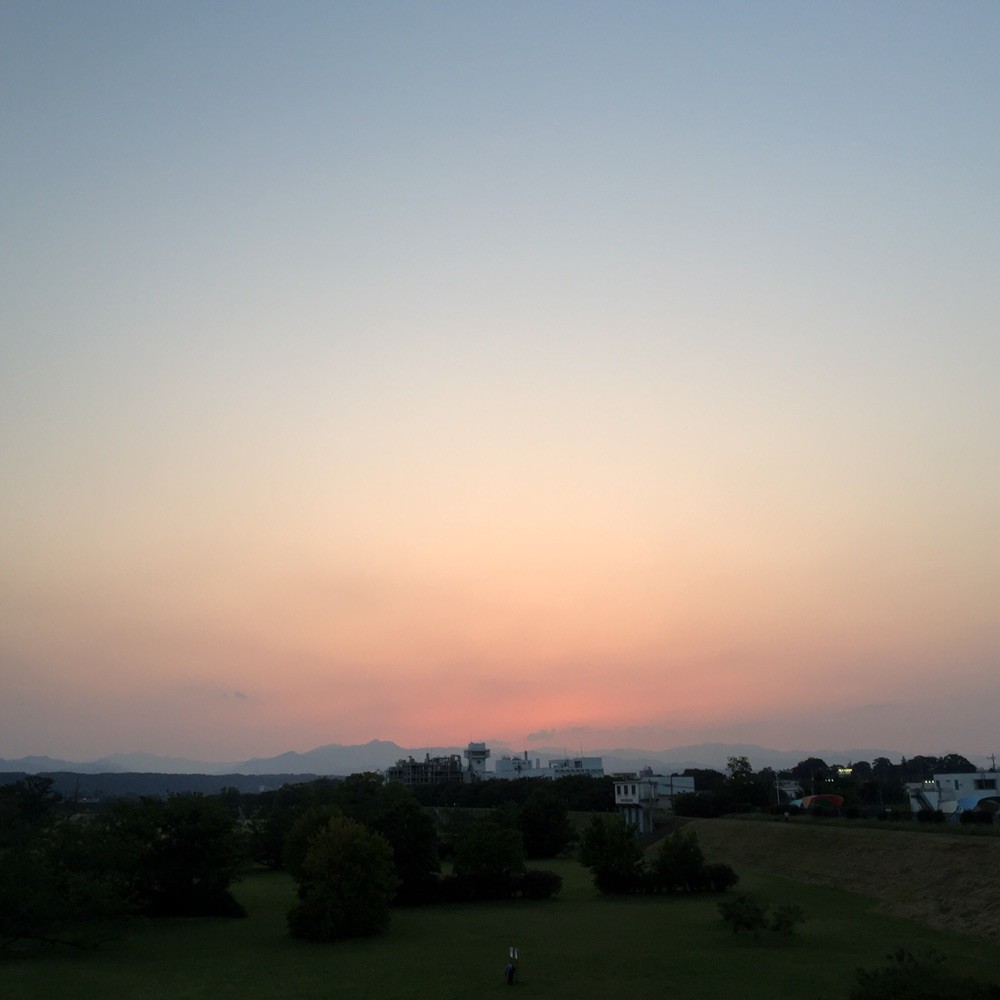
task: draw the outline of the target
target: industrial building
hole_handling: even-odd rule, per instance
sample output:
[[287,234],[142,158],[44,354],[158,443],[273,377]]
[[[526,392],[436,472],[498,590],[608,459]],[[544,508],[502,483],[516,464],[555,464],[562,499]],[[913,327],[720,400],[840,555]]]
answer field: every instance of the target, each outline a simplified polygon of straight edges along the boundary
[[[440,783],[455,781],[471,782],[493,779],[513,780],[524,777],[553,779],[571,775],[597,777],[604,776],[602,757],[568,757],[552,759],[545,766],[539,758],[530,759],[526,750],[522,756],[502,755],[495,760],[495,771],[487,771],[486,766],[491,753],[484,742],[470,742],[462,754],[452,754],[432,757],[428,753],[422,762],[413,758],[402,759],[384,772],[387,780],[413,785]],[[468,762],[463,765],[462,756]]]
[[573,775],[586,775],[592,777],[600,777],[604,776],[603,761],[601,757],[570,757],[553,759],[543,766],[539,758],[529,759],[527,751],[521,756],[503,755],[496,759],[494,772],[489,777],[508,780],[523,778],[544,778],[553,779]]
[[388,781],[395,781],[410,785],[432,784],[463,780],[463,768],[462,759],[459,754],[432,757],[426,753],[424,761],[417,761],[411,756],[407,759],[401,759],[393,766],[385,770],[385,776]]

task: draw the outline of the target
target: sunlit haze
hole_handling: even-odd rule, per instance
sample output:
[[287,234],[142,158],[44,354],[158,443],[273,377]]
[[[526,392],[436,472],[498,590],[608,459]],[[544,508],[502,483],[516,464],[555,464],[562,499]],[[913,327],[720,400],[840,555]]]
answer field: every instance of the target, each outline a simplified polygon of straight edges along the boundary
[[888,746],[904,753],[995,752],[1000,690],[1000,4],[675,2],[149,3],[11,0],[0,7],[0,447],[0,757],[43,754],[81,760],[129,750],[225,760],[380,738],[417,748],[496,740],[510,746],[665,747],[713,740],[792,748]]

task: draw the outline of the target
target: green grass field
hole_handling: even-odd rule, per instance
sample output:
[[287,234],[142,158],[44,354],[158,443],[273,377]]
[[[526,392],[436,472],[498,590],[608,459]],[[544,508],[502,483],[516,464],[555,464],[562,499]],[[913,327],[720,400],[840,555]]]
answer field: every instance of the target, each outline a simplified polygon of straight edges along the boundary
[[321,998],[479,998],[508,990],[501,973],[510,944],[518,946],[520,959],[519,994],[574,1000],[601,997],[766,1000],[844,1000],[857,966],[873,966],[899,945],[915,950],[930,947],[951,957],[953,967],[987,980],[1000,968],[1000,948],[987,942],[936,933],[919,925],[874,914],[867,899],[838,891],[745,875],[740,886],[773,903],[795,901],[810,917],[792,939],[732,937],[717,914],[717,898],[602,898],[591,886],[589,873],[570,860],[552,864],[564,877],[564,889],[557,899],[395,910],[389,932],[381,937],[324,945],[294,941],[287,933],[284,914],[294,901],[293,882],[281,873],[255,872],[235,888],[251,915],[245,920],[160,920],[131,924],[122,936],[89,953],[65,949],[0,960],[0,996],[5,1000],[314,1000]]

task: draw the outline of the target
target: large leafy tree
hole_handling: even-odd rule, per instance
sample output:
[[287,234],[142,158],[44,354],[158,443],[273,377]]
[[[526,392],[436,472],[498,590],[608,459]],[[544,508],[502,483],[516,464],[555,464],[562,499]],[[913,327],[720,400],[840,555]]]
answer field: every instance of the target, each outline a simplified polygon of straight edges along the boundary
[[399,783],[389,782],[378,790],[374,796],[365,821],[368,827],[383,836],[392,849],[394,865],[398,882],[397,901],[420,901],[432,892],[440,869],[437,829],[431,815],[419,805],[410,788]]
[[285,843],[289,833],[301,815],[311,808],[334,804],[341,802],[341,782],[324,778],[308,782],[285,785],[276,791],[263,793],[255,797],[255,808],[250,820],[250,848],[253,859],[272,868],[281,868],[284,862]]
[[105,920],[127,912],[126,888],[116,866],[116,858],[99,825],[73,821],[60,807],[60,797],[52,792],[52,779],[31,776],[0,788],[0,949],[23,940],[66,943],[81,946],[91,945],[101,937]]
[[735,811],[748,811],[758,806],[766,805],[768,800],[767,788],[757,779],[748,757],[741,755],[727,757],[727,769],[728,777],[722,791],[728,802],[728,809]]
[[807,794],[815,794],[823,789],[822,782],[829,776],[830,768],[824,760],[814,757],[809,757],[796,764],[791,770],[792,777],[798,780]]
[[193,793],[174,795],[165,800],[145,798],[137,802],[119,802],[108,816],[109,829],[117,841],[117,856],[142,911],[150,915],[198,916],[203,915],[244,916],[245,912],[232,896],[229,887],[241,872],[246,860],[245,846],[230,812],[217,800]]
[[454,861],[454,874],[466,885],[470,894],[477,898],[502,898],[514,895],[517,890],[519,879],[524,872],[525,849],[520,831],[502,825],[493,817],[487,816],[472,823],[456,846]]
[[372,935],[387,930],[390,919],[389,905],[396,889],[397,881],[391,848],[385,838],[352,819],[335,816],[313,835],[302,863],[299,881],[299,904],[288,913],[288,924],[293,935],[302,938],[327,941],[347,937]]
[[582,836],[579,855],[581,864],[593,871],[595,885],[603,893],[624,893],[637,891],[642,887],[644,867],[642,846],[636,837],[634,828],[624,823],[618,815],[610,814],[594,815]]
[[659,891],[692,891],[700,889],[704,880],[705,859],[694,832],[686,834],[682,831],[678,831],[662,839],[653,859],[650,874],[654,888]]
[[939,758],[935,771],[938,773],[974,773],[978,771],[977,767],[961,754],[951,753]]
[[551,858],[564,851],[573,839],[573,832],[565,800],[557,794],[546,784],[539,784],[531,793],[521,808],[518,823],[527,856],[534,858]]
[[289,831],[285,839],[282,858],[284,867],[297,881],[302,878],[305,859],[311,846],[311,842],[320,831],[327,827],[332,818],[343,815],[338,806],[328,805],[312,805],[300,815]]
[[334,815],[346,816],[383,835],[391,847],[398,880],[398,900],[420,900],[433,893],[440,866],[437,828],[431,815],[419,804],[411,788],[395,781],[386,783],[382,775],[366,772],[335,782],[324,779],[285,789],[262,804],[253,824],[254,857],[273,867],[284,866],[296,877],[312,836]]

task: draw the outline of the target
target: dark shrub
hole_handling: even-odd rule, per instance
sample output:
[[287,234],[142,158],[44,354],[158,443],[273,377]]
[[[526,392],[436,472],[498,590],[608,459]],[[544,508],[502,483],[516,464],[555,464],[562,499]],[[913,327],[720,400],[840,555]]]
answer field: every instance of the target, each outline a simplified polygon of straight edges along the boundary
[[714,892],[723,892],[736,885],[739,881],[739,876],[729,865],[722,863],[713,863],[705,865],[704,874],[708,890]]
[[547,899],[558,893],[562,885],[562,877],[557,873],[549,870],[529,869],[520,878],[520,890],[522,897],[530,899]]
[[1000,987],[969,979],[948,976],[944,968],[944,957],[932,952],[917,956],[901,948],[887,957],[888,965],[874,970],[857,970],[855,983],[849,1000],[943,1000],[1000,1000]]
[[456,846],[454,865],[455,874],[470,886],[476,899],[492,899],[509,898],[517,892],[519,878],[525,872],[523,839],[519,831],[498,825],[493,817],[484,817],[474,822]]
[[723,805],[716,796],[695,792],[685,793],[673,795],[673,808],[675,815],[682,817],[711,818],[720,816],[725,811]]
[[640,892],[645,888],[643,872],[622,871],[614,869],[598,869],[594,875],[594,885],[602,894],[626,894]]
[[705,873],[705,860],[694,833],[678,831],[666,837],[662,840],[652,863],[648,876],[649,888],[655,892],[691,892],[702,891],[707,888]]
[[792,934],[796,925],[805,921],[805,913],[797,904],[783,904],[775,909],[770,918],[770,926],[773,931],[787,936]]
[[967,810],[959,813],[959,823],[966,825],[990,825],[993,821],[993,813],[983,810]]
[[106,820],[118,863],[129,879],[131,893],[140,911],[152,916],[245,916],[245,909],[230,895],[229,886],[241,872],[245,859],[245,845],[228,810],[219,801],[194,793],[170,795],[166,800],[145,798],[138,802],[118,801],[107,815]]
[[634,828],[626,825],[618,816],[601,814],[594,816],[583,834],[579,851],[580,863],[592,870],[595,885],[601,893],[629,893],[641,891],[644,886],[645,865],[642,847],[635,835]]
[[767,926],[766,907],[755,899],[745,894],[738,894],[725,899],[718,904],[718,910],[723,919],[731,928],[733,935],[742,930],[752,932],[755,938],[759,937],[760,930]]

